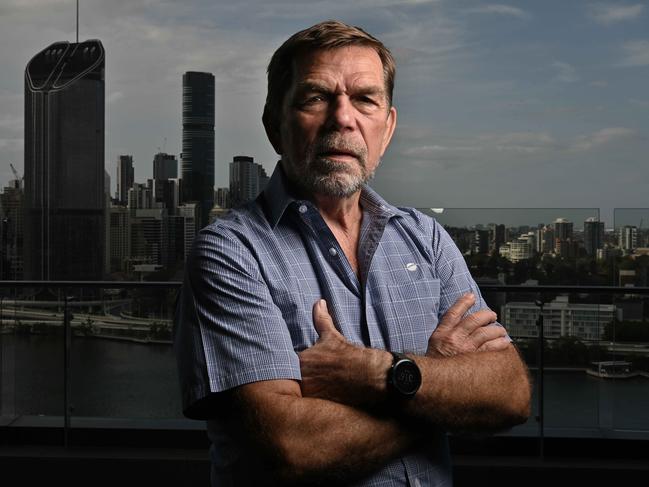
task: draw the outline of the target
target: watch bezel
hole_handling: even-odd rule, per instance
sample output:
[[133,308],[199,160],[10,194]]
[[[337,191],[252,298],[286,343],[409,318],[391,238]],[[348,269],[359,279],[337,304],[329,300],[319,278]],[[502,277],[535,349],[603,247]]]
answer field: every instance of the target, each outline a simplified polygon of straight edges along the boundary
[[[391,387],[399,396],[408,398],[414,396],[421,386],[421,372],[416,362],[404,355],[396,352],[391,352],[394,358],[393,364],[390,370],[389,379],[390,377],[389,383]],[[400,375],[404,370],[408,371],[415,376],[415,380],[409,380],[408,383],[412,383],[413,385],[408,387],[406,382],[402,380]]]

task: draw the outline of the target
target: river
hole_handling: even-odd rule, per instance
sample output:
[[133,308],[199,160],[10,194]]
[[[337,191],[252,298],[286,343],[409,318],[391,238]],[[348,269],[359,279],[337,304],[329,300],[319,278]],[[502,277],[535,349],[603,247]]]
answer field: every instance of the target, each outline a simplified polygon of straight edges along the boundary
[[[70,393],[73,417],[127,418],[132,419],[182,419],[180,396],[174,355],[171,345],[144,344],[93,338],[74,337],[72,341]],[[563,436],[590,436],[600,433],[633,437],[639,435],[649,437],[649,379],[641,377],[620,380],[600,379],[578,371],[545,371],[545,431]],[[40,335],[0,335],[2,408],[3,415],[28,416],[63,416],[63,337]],[[535,420],[530,420],[520,431],[535,434]]]

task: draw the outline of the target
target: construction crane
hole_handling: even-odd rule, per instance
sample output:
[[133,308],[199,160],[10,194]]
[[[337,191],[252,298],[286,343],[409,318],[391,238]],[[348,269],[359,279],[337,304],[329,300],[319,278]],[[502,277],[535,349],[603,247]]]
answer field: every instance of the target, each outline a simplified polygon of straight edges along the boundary
[[17,171],[11,162],[9,164],[12,171],[17,182],[18,186],[18,188],[22,188],[24,177],[20,177]]
[[21,179],[17,171],[11,162],[9,164],[12,171],[16,179],[17,180],[21,180]]

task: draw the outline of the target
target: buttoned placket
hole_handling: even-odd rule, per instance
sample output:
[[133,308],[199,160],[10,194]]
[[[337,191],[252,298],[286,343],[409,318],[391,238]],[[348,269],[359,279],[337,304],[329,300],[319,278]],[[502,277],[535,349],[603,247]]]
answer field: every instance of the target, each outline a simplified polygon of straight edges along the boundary
[[360,297],[361,293],[361,285],[357,276],[342,249],[328,226],[317,209],[311,202],[303,201],[297,201],[298,212],[301,219],[311,231],[323,253],[327,258],[341,279],[350,290]]
[[[371,205],[367,205],[368,207],[364,209],[363,224],[361,228],[361,233],[359,245],[359,259],[362,288],[362,304],[363,328],[367,341],[367,345],[373,348],[385,348],[386,342],[384,335],[385,330],[379,328],[373,308],[372,290],[368,288],[367,284],[373,258],[378,247],[386,226],[392,214],[383,211],[379,213],[370,209]],[[385,206],[381,206],[381,210],[385,210]]]

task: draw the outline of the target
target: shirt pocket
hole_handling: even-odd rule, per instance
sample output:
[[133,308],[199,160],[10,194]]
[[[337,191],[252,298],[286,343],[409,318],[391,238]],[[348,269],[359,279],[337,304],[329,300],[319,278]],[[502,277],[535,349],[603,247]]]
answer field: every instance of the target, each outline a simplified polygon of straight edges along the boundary
[[395,276],[394,280],[386,285],[387,294],[389,298],[388,309],[386,314],[389,318],[389,340],[391,350],[424,354],[427,349],[428,340],[437,326],[440,303],[440,280],[429,276],[424,272],[418,272],[408,268],[408,272]]

